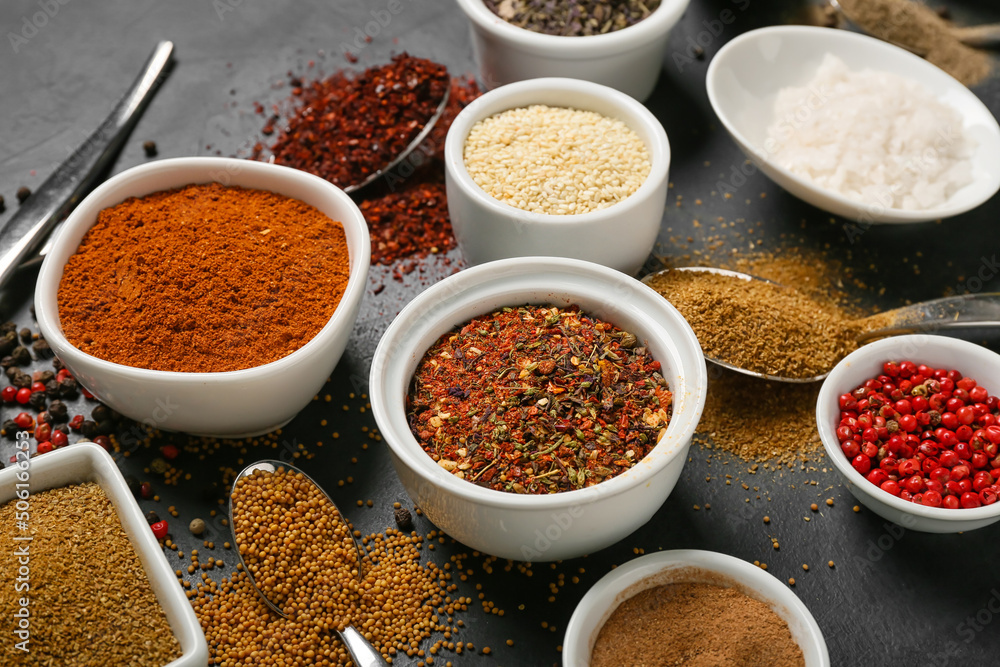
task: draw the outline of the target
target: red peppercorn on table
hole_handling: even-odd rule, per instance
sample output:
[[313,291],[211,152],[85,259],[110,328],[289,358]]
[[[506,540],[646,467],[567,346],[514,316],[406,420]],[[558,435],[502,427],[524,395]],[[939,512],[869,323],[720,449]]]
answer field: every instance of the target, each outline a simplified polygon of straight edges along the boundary
[[[860,509],[834,469],[814,450],[806,463],[783,466],[745,460],[696,442],[674,493],[648,524],[616,545],[586,557],[558,563],[508,563],[457,545],[414,510],[389,462],[366,399],[368,368],[376,343],[395,314],[419,291],[464,266],[437,216],[423,211],[401,245],[381,247],[382,263],[373,263],[361,312],[346,354],[317,399],[279,433],[239,443],[155,434],[100,409],[97,402],[68,390],[56,406],[43,406],[72,425],[69,437],[50,427],[42,451],[80,440],[80,424],[93,420],[100,439],[114,432],[120,467],[134,485],[143,511],[155,513],[156,532],[166,531],[168,562],[193,589],[206,578],[219,582],[236,568],[223,502],[233,473],[257,458],[293,460],[318,480],[363,535],[395,528],[404,508],[411,510],[424,559],[447,569],[450,596],[464,600],[452,610],[452,637],[432,636],[421,644],[422,655],[397,655],[395,665],[559,665],[563,633],[578,599],[612,566],[661,549],[710,549],[758,563],[783,581],[794,580],[793,590],[819,621],[835,665],[909,665],[996,664],[1000,649],[1000,524],[956,536],[911,532]],[[10,0],[0,8],[6,38],[0,71],[0,193],[6,202],[0,223],[16,209],[18,187],[36,188],[100,122],[156,39],[174,40],[178,63],[128,140],[112,171],[117,172],[151,159],[143,143],[153,141],[159,157],[194,155],[251,155],[257,143],[272,144],[282,125],[274,120],[296,86],[346,67],[381,65],[403,50],[446,66],[453,77],[475,75],[468,25],[450,0],[423,3],[367,1],[272,3],[230,0],[135,3],[120,0],[83,4]],[[850,292],[866,306],[892,307],[949,293],[1000,291],[1000,199],[953,220],[917,226],[855,227],[794,199],[751,168],[719,125],[707,102],[703,79],[711,57],[725,42],[750,29],[789,21],[806,4],[694,1],[671,37],[659,83],[647,104],[664,125],[672,145],[671,188],[657,247],[645,270],[659,269],[662,257],[677,265],[767,251],[787,257],[792,247],[826,255],[840,290]],[[0,296],[0,319],[38,333],[30,311],[36,268],[21,272]],[[24,397],[2,376],[2,420],[38,416],[30,385]],[[369,205],[383,241],[393,242],[391,211],[413,206],[397,198],[381,207]],[[29,342],[23,372],[55,370],[43,347]],[[1000,82],[995,76],[973,89],[995,114],[1000,114]],[[970,21],[1000,20],[1000,16],[969,2],[956,2],[952,13]],[[444,195],[439,182],[413,177],[424,200]],[[774,408],[757,394],[741,396],[751,415]],[[959,369],[998,394],[1000,378],[980,377],[976,369]],[[977,332],[972,339],[1000,350],[1000,338]],[[791,421],[774,426],[778,432],[799,433],[804,424]],[[0,439],[3,462],[13,450],[13,440]],[[196,536],[188,525],[200,518]]]

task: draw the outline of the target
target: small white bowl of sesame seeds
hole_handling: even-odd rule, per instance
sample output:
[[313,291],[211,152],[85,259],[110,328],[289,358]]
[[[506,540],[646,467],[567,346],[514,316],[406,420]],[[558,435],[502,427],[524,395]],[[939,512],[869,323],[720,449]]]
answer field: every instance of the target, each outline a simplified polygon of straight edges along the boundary
[[562,256],[595,262],[634,275],[648,258],[660,229],[667,192],[670,148],[663,126],[643,105],[627,95],[603,85],[572,79],[543,77],[499,87],[475,100],[458,115],[448,132],[445,149],[446,181],[449,211],[456,238],[467,262],[472,265],[519,256]]

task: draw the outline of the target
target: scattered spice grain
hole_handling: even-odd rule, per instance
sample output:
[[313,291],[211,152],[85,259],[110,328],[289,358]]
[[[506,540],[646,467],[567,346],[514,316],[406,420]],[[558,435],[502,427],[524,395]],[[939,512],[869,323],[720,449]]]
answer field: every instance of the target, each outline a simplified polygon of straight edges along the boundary
[[485,487],[514,493],[545,494],[592,486],[628,470],[651,451],[669,424],[672,396],[656,362],[634,335],[583,313],[575,306],[527,306],[502,309],[470,321],[440,338],[419,362],[407,400],[407,417],[411,429],[421,446],[441,467],[460,478]]
[[23,204],[31,195],[31,189],[25,186],[22,186],[17,189],[16,194],[17,199],[19,204]]
[[622,602],[600,630],[594,645],[591,662],[592,667],[665,664],[676,665],[714,665],[729,664],[746,666],[793,667],[805,665],[802,651],[793,638],[787,623],[765,604],[748,596],[735,588],[707,583],[674,583],[647,589]]
[[349,260],[343,226],[305,203],[273,193],[211,183],[160,192],[141,198],[132,198],[99,213],[98,219],[67,263],[58,290],[59,315],[65,336],[76,348],[107,361],[154,370],[193,372],[232,371],[266,364],[290,354],[311,340],[330,319],[345,290],[349,271]]
[[581,214],[606,208],[622,201],[636,192],[651,171],[649,152],[644,143],[624,122],[589,111],[543,105],[533,105],[502,112],[476,123],[466,137],[463,150],[464,163],[473,181],[489,195],[506,204],[526,211],[551,215]]
[[[43,665],[66,664],[67,655],[73,657],[72,665],[79,667],[102,667],[110,664],[158,667],[180,657],[181,650],[136,553],[119,520],[113,505],[98,484],[92,482],[31,493],[30,542],[14,540],[28,534],[8,530],[0,531],[0,548],[9,557],[0,572],[0,610],[5,618],[13,619],[26,593],[15,590],[15,554],[20,549],[30,549],[30,651],[22,652],[11,647],[5,651],[7,665]],[[16,504],[10,501],[0,508],[0,520],[6,526],[15,527]]]

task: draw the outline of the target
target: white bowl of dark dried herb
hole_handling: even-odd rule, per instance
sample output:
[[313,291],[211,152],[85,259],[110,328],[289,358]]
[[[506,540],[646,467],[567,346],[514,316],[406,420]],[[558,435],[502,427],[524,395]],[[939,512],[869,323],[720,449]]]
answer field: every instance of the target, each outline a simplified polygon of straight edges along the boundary
[[[467,269],[423,292],[397,316],[380,342],[371,365],[370,392],[373,412],[405,489],[432,522],[465,545],[494,555],[520,560],[553,560],[578,556],[609,546],[648,521],[671,492],[681,471],[706,397],[707,376],[704,360],[693,332],[677,311],[650,288],[614,270],[581,260],[541,257],[502,260]],[[407,397],[416,388],[415,374],[426,372],[432,382],[426,396]],[[442,364],[437,374],[422,360],[438,343],[449,347],[428,358]],[[494,370],[508,347],[511,366]],[[496,317],[469,326],[470,321],[495,313]],[[503,327],[504,318],[518,321]]]
[[205,666],[208,656],[206,640],[192,608],[114,460],[101,446],[82,442],[30,460],[20,458],[0,472],[0,513],[7,527],[0,537],[9,560],[0,570],[4,614],[23,635],[14,634],[11,643],[23,642],[35,664],[134,664],[182,667]]
[[830,667],[829,653],[820,629],[808,609],[787,586],[757,566],[725,554],[696,550],[674,550],[641,556],[613,570],[596,583],[579,602],[567,626],[562,651],[564,667],[646,664],[679,664],[698,657],[711,660],[704,664],[764,664],[776,667]]
[[538,77],[568,77],[608,85],[643,101],[649,96],[658,78],[669,34],[687,7],[689,0],[663,0],[646,3],[634,0],[619,3],[602,1],[552,2],[544,0],[458,0],[458,4],[471,22],[474,49],[480,72],[480,80],[488,88]]
[[600,84],[566,78],[542,78],[505,85],[480,97],[463,109],[449,128],[444,152],[449,213],[458,243],[467,262],[474,264],[517,256],[564,256],[596,262],[634,275],[649,257],[662,223],[671,154],[668,140],[661,123],[642,104],[625,94]]
[[323,179],[292,168],[247,160],[196,157],[156,161],[117,174],[92,192],[70,215],[40,270],[34,301],[40,330],[57,355],[88,390],[122,415],[162,429],[222,437],[237,437],[268,432],[291,420],[323,386],[346,347],[361,301],[370,260],[370,236],[362,213],[346,193]]

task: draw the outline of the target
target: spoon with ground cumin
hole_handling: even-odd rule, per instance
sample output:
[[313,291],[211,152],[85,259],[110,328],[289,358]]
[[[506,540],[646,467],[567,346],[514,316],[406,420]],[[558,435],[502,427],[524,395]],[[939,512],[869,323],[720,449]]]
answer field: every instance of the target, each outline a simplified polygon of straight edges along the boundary
[[671,269],[648,275],[643,281],[670,301],[691,325],[702,347],[706,360],[735,371],[760,378],[786,382],[814,382],[823,380],[835,364],[861,344],[893,335],[941,330],[1000,327],[1000,293],[969,294],[921,302],[858,319],[851,318],[837,305],[812,298],[790,287],[738,272],[708,267],[684,267]]
[[270,609],[283,618],[293,618],[313,624],[323,632],[335,631],[357,667],[384,667],[389,663],[350,622],[356,617],[365,597],[377,594],[383,582],[373,581],[362,572],[365,554],[356,541],[349,524],[323,489],[302,471],[286,463],[265,460],[247,466],[235,479],[230,497],[229,519],[237,554],[250,582]]

